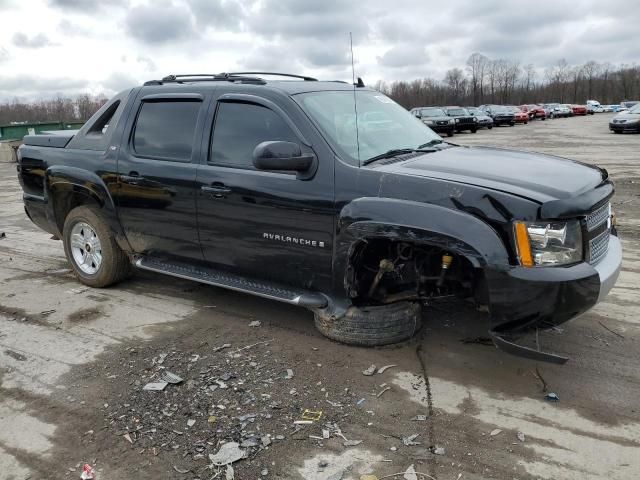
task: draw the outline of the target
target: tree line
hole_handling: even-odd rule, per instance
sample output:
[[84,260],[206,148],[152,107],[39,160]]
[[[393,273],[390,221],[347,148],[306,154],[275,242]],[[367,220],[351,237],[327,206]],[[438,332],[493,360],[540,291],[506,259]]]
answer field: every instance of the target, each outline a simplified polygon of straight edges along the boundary
[[457,67],[448,70],[442,80],[427,78],[389,82],[379,81],[374,87],[407,108],[434,105],[463,105],[548,103],[554,102],[583,104],[589,99],[595,99],[604,104],[618,103],[624,100],[640,100],[640,65],[617,65],[589,61],[581,65],[571,65],[563,58],[542,72],[530,64],[523,65],[517,60],[491,59],[480,53],[473,53],[468,59],[464,68]]
[[9,124],[15,122],[29,122],[52,121],[72,122],[85,121],[93,115],[107,100],[104,96],[94,96],[87,94],[82,94],[72,98],[59,96],[49,100],[39,100],[31,102],[27,102],[16,99],[15,100],[0,104],[0,125]]

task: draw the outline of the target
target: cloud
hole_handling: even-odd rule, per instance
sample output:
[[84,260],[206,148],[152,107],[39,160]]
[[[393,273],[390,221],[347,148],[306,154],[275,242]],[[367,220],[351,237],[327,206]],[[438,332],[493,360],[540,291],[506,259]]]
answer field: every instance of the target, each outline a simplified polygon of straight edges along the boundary
[[61,76],[44,77],[41,75],[34,75],[22,74],[11,76],[0,76],[0,99],[4,99],[18,97],[28,98],[41,97],[53,97],[58,94],[66,94],[73,95],[86,90],[90,83],[84,79]]
[[0,63],[2,63],[7,61],[10,59],[10,55],[8,51],[3,47],[0,47]]
[[58,25],[57,30],[64,35],[69,36],[82,36],[86,37],[91,36],[91,29],[81,25],[71,22],[67,19],[62,19]]
[[28,37],[25,33],[21,32],[16,32],[12,38],[12,43],[16,46],[20,48],[31,48],[35,49],[45,47],[51,45],[51,43],[46,35],[41,33],[37,34],[32,37]]
[[387,67],[402,67],[423,65],[427,62],[428,58],[424,47],[417,45],[410,45],[405,44],[401,45],[398,45],[388,50],[381,56],[377,56],[378,64]]
[[229,31],[239,31],[247,15],[245,8],[238,0],[191,0],[188,4],[195,18],[198,25],[205,27],[214,27],[217,29]]
[[137,40],[147,44],[164,44],[174,41],[189,39],[195,41],[198,36],[190,10],[183,6],[179,6],[166,2],[159,2],[152,4],[141,5],[130,10],[125,20],[127,33]]
[[48,2],[50,6],[67,11],[71,10],[79,13],[83,13],[89,15],[93,14],[96,10],[109,7],[125,6],[129,4],[128,0],[111,0],[108,2],[101,0],[49,0]]
[[114,72],[105,79],[101,84],[106,90],[113,92],[117,92],[140,85],[141,84],[140,80],[129,74],[120,72]]

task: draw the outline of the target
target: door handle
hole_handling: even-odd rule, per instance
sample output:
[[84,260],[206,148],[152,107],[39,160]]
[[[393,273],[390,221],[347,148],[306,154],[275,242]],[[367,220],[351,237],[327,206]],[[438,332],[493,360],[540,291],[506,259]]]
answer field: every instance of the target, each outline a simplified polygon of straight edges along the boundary
[[137,185],[141,183],[144,179],[144,178],[140,176],[137,172],[130,172],[129,175],[120,175],[119,178],[121,182],[133,185]]
[[223,198],[233,190],[223,184],[214,184],[210,186],[202,186],[201,189],[202,191],[211,195],[216,198]]

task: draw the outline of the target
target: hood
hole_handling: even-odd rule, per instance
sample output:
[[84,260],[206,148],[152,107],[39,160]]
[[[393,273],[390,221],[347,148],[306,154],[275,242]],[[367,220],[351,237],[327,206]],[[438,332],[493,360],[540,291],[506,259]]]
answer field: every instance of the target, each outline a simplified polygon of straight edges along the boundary
[[619,113],[612,118],[612,121],[617,120],[625,120],[625,122],[620,122],[622,123],[640,121],[640,112],[638,113],[630,113],[629,111],[626,111]]
[[548,155],[511,150],[486,147],[450,147],[404,161],[378,167],[374,162],[371,166],[382,171],[403,175],[429,177],[478,186],[510,193],[542,203],[549,201],[569,198],[580,194],[595,187],[603,182],[603,171],[596,167],[571,160]]
[[447,116],[438,116],[434,117],[421,117],[420,120],[424,122],[429,121],[449,121],[451,117]]

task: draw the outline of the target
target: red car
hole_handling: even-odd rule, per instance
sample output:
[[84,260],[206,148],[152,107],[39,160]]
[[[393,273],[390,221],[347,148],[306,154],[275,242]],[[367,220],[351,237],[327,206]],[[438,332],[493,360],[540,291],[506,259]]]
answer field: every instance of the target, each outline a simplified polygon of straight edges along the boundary
[[514,106],[507,106],[507,109],[509,109],[510,113],[513,113],[515,122],[517,123],[521,123],[528,124],[529,119],[529,115],[528,113],[523,111],[519,108]]
[[587,107],[584,105],[571,105],[571,108],[574,116],[579,115],[587,115]]
[[533,104],[529,104],[525,105],[520,105],[519,108],[528,114],[530,120],[537,119],[542,120],[546,120],[546,113],[543,107],[539,105]]

